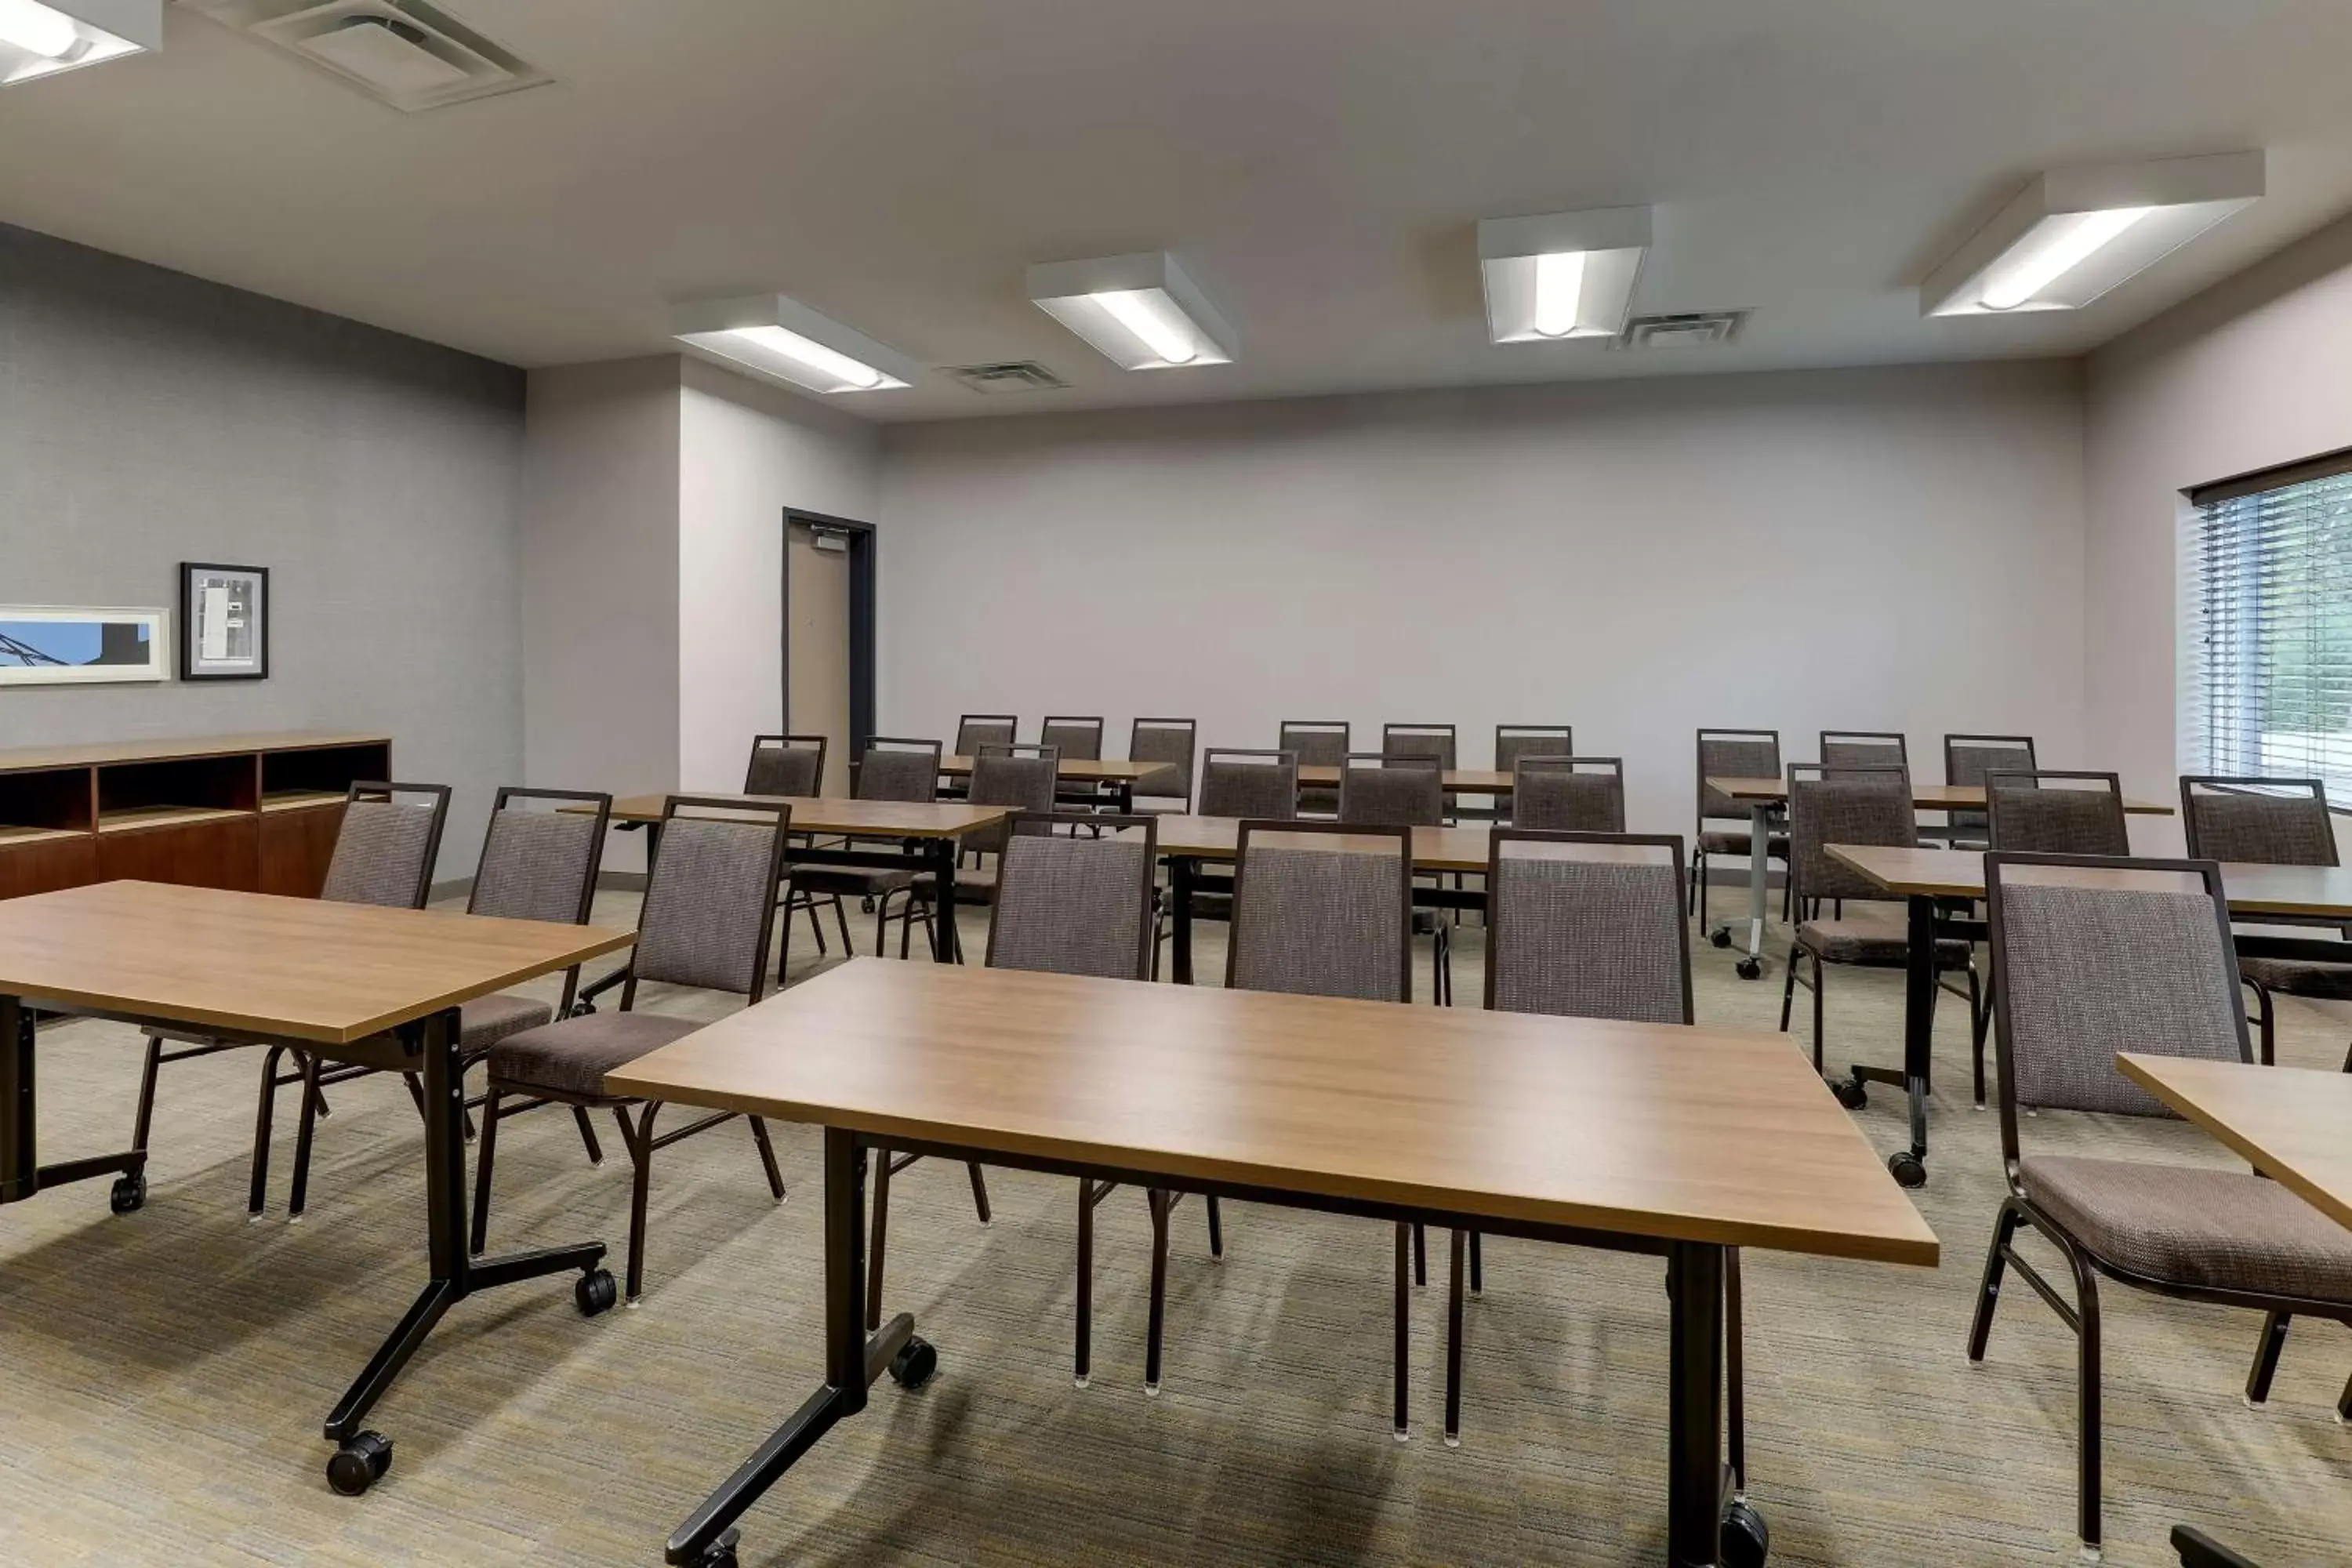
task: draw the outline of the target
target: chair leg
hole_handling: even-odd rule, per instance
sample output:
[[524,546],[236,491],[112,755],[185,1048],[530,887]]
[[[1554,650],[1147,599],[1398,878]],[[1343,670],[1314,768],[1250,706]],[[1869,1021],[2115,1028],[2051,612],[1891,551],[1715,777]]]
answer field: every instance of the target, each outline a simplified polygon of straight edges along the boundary
[[747,1120],[774,1201],[780,1205],[786,1201],[787,1191],[764,1120],[757,1116],[748,1116]]
[[1090,1350],[1094,1246],[1094,1179],[1081,1176],[1077,1190],[1078,1205],[1074,1357],[1074,1386],[1084,1390],[1090,1382]]
[[2005,1255],[2022,1216],[2012,1199],[2004,1201],[1999,1212],[1981,1279],[1968,1342],[1967,1356],[1970,1363],[1981,1363],[1985,1355],[1990,1329],[2007,1265]]
[[979,1223],[985,1227],[993,1222],[982,1169],[977,1163],[967,1163],[967,1169]]
[[302,1067],[301,1106],[288,1213],[288,1223],[299,1223],[305,1211],[313,1134],[317,1115],[320,1058],[310,1053],[297,1053]]
[[2274,1013],[2273,997],[2269,988],[2262,984],[2250,983],[2257,997],[2260,1062],[2265,1066],[2274,1065]]
[[1745,1495],[1744,1432],[1744,1333],[1739,1248],[1727,1247],[1724,1255],[1726,1415],[1727,1457],[1736,1497]]
[[845,954],[854,954],[855,944],[846,918],[845,902],[837,894],[833,900],[838,931],[844,946]]
[[2339,1423],[2352,1424],[2352,1379],[2348,1379],[2346,1387],[2340,1395],[2336,1408],[2336,1415]]
[[[1993,980],[1988,975],[1972,1006],[1973,1103],[1975,1110],[1983,1110],[1987,1104],[1986,1048],[1993,1005]],[[1970,970],[1972,993],[1976,991],[1974,967]]]
[[1425,1233],[1423,1226],[1416,1222],[1412,1226],[1413,1285],[1417,1288],[1425,1288],[1427,1282]]
[[1793,994],[1796,984],[1799,950],[1792,946],[1790,956],[1785,967],[1784,988],[1779,1027],[1784,1033],[1789,1031],[1793,1005]]
[[653,1135],[652,1127],[662,1102],[647,1100],[630,1144],[635,1167],[625,1301],[633,1309],[643,1295]]
[[[488,1089],[482,1108],[481,1128],[477,1142],[478,1153],[468,1251],[478,1256],[486,1249],[498,1125],[501,1118],[502,1092],[493,1085]],[[575,1107],[583,1129],[587,1126],[584,1110]]]
[[1213,1194],[1205,1198],[1208,1234],[1212,1257],[1222,1260],[1223,1251],[1219,1198]]
[[1393,1435],[1399,1443],[1410,1440],[1409,1405],[1410,1316],[1412,1232],[1417,1227],[1400,1221],[1394,1226],[1394,1255],[1393,1358],[1392,1369]]
[[1702,849],[1696,858],[1693,869],[1693,902],[1699,926],[1704,930],[1708,922],[1708,910],[1709,889],[1707,874],[1708,865],[1706,853]]
[[[604,1158],[600,1143],[585,1107],[574,1106],[572,1110],[576,1126],[592,1166],[601,1166]],[[485,1124],[488,1120],[488,1108],[486,1107]]]
[[[811,896],[803,905],[820,956],[826,956],[829,952],[824,930],[814,898]],[[782,963],[780,958],[779,980],[782,978]]]
[[1464,1309],[1465,1233],[1458,1228],[1452,1231],[1449,1288],[1445,1406],[1444,1441],[1448,1447],[1459,1447]]
[[2102,1436],[2101,1415],[2101,1328],[2096,1280],[2091,1266],[2077,1249],[2067,1247],[2077,1287],[2079,1381],[2078,1400],[2080,1452],[2078,1491],[2079,1535],[2087,1556],[2096,1557],[2101,1546]]
[[2266,1314],[2245,1388],[2244,1400],[2249,1406],[2258,1406],[2267,1402],[2275,1372],[2286,1340],[2291,1321],[2291,1314],[2273,1311]]
[[279,1066],[289,1047],[272,1045],[266,1053],[262,1068],[254,1145],[250,1164],[248,1208],[248,1220],[258,1219],[266,1210],[266,1194],[275,1100]]
[[1171,1194],[1154,1188],[1146,1193],[1153,1231],[1153,1250],[1150,1278],[1145,1389],[1148,1397],[1157,1397],[1160,1392]]
[[1475,1298],[1483,1296],[1482,1234],[1473,1230],[1469,1237],[1468,1244],[1469,1264],[1469,1294]]
[[872,1152],[875,1163],[873,1190],[873,1213],[868,1250],[866,1326],[869,1333],[878,1329],[882,1320],[883,1282],[887,1247],[887,1215],[893,1158],[887,1147],[876,1147]]
[[1811,973],[1812,1033],[1813,1062],[1817,1075],[1823,1071],[1824,1008],[1823,962],[1816,952],[1812,955]]

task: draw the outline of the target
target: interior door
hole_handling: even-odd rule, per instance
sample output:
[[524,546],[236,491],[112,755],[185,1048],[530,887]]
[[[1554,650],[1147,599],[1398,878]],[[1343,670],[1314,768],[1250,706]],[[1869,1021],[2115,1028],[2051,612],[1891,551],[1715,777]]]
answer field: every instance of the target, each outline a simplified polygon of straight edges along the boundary
[[851,721],[851,559],[847,535],[817,530],[794,520],[787,524],[786,703],[788,730],[794,734],[824,734],[828,741],[824,794],[846,795]]

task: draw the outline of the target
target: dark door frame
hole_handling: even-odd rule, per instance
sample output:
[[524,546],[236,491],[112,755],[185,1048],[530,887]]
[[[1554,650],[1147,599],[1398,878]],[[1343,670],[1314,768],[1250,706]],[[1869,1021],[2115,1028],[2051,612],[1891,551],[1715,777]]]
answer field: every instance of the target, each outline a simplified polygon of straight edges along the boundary
[[861,755],[876,729],[876,526],[866,522],[787,507],[783,510],[780,616],[782,677],[780,698],[780,729],[791,733],[790,528],[794,524],[848,535],[850,549],[849,661],[850,697],[850,757]]

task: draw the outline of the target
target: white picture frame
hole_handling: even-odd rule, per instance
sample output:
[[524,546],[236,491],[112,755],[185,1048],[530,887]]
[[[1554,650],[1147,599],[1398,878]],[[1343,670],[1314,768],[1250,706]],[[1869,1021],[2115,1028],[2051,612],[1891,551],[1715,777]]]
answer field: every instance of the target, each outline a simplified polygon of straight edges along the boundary
[[93,606],[0,605],[0,687],[169,681],[172,656],[169,612],[163,608]]

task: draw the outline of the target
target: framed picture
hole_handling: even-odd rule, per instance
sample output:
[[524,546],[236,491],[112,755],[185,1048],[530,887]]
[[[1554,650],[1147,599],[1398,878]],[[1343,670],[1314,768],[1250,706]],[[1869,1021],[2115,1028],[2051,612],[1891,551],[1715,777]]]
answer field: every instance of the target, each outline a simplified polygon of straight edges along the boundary
[[265,679],[268,673],[268,569],[183,562],[180,570],[181,677],[184,679]]
[[163,681],[170,679],[166,644],[168,615],[163,609],[0,605],[0,686]]

